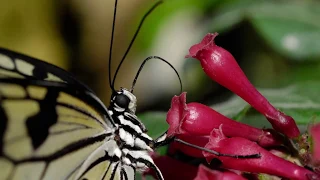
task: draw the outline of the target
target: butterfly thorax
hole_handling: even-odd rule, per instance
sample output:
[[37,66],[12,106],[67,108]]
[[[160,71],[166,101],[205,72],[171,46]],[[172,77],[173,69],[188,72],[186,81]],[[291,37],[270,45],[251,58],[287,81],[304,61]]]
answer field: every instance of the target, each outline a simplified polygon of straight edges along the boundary
[[118,162],[117,166],[122,169],[131,169],[140,171],[144,171],[149,167],[155,169],[160,179],[164,179],[163,178],[160,171],[156,166],[153,161],[149,153],[153,151],[154,140],[146,134],[146,129],[145,127],[135,114],[136,102],[136,97],[129,91],[125,89],[121,89],[118,91],[114,92],[111,98],[111,102],[109,107],[108,112],[112,119],[113,125],[113,135],[106,138],[104,144],[99,147],[93,152],[90,155],[85,161],[78,172],[75,179],[79,179],[86,171],[95,162],[99,161],[99,159],[106,157],[114,162]]
[[115,152],[109,152],[121,160],[124,164],[133,166],[138,169],[142,170],[146,168],[145,164],[135,162],[136,159],[147,159],[148,161],[152,161],[151,157],[149,156],[149,152],[153,151],[152,147],[154,143],[154,141],[150,136],[146,134],[147,130],[143,124],[138,118],[135,114],[136,106],[136,98],[131,92],[123,88],[118,91],[114,92],[111,98],[110,106],[108,108],[110,114],[114,122],[115,126],[114,135],[114,139],[113,139],[116,144],[116,148],[108,149]]
[[136,106],[136,98],[131,92],[127,90],[122,88],[122,89],[118,91],[113,94],[109,108],[109,112],[115,124],[116,128],[115,133],[118,139],[119,144],[125,147],[131,148],[135,148],[138,150],[148,150],[153,151],[149,146],[153,144],[153,139],[146,134],[147,130],[143,124],[138,118],[135,114]]

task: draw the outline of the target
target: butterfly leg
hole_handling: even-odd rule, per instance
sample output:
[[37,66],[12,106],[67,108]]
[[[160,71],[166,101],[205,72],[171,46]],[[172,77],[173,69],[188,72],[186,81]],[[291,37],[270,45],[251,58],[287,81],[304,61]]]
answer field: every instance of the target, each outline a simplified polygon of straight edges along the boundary
[[156,148],[166,145],[170,143],[174,140],[174,137],[168,137],[167,135],[167,131],[165,132],[157,138],[155,139],[153,143],[154,143],[153,146],[155,148]]

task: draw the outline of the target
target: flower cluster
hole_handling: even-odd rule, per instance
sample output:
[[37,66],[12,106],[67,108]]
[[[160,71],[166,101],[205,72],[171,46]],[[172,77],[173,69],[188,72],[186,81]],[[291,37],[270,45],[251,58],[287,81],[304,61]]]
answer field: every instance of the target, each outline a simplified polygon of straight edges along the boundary
[[[178,141],[173,141],[170,145],[167,156],[156,156],[154,160],[161,170],[166,180],[175,179],[195,180],[224,179],[241,180],[250,178],[261,179],[268,177],[278,177],[290,179],[308,180],[309,179],[320,179],[319,171],[320,157],[320,124],[309,127],[309,137],[305,136],[304,141],[296,124],[293,118],[273,107],[265,97],[261,95],[249,81],[241,69],[232,55],[226,50],[218,46],[213,42],[218,33],[213,34],[207,34],[200,43],[192,46],[187,57],[191,57],[199,60],[204,71],[211,79],[232,91],[246,101],[259,112],[264,115],[271,124],[274,129],[259,129],[240,122],[235,121],[217,112],[213,109],[205,105],[196,102],[186,103],[186,93],[173,97],[171,107],[167,115],[167,121],[170,126],[168,130],[168,137],[172,137],[206,149],[217,153],[208,152],[203,149],[189,146]],[[309,160],[304,161],[294,153],[301,149],[303,146]],[[238,156],[249,156],[256,154],[260,157],[242,158],[235,158]],[[301,142],[300,146],[294,146],[293,141]]]

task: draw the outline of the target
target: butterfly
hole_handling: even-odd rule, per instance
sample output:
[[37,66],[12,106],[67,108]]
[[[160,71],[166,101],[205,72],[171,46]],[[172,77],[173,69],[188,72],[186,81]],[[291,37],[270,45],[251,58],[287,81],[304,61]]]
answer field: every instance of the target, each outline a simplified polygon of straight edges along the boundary
[[[66,71],[58,67],[40,60],[15,52],[0,47],[0,180],[28,179],[33,180],[41,179],[45,180],[50,179],[58,180],[62,179],[91,180],[100,179],[131,180],[135,179],[136,171],[143,171],[148,168],[153,169],[159,180],[164,178],[149,154],[153,149],[166,142],[166,132],[155,141],[146,133],[147,129],[135,114],[136,108],[136,98],[131,90],[123,88],[113,91],[108,109],[99,99],[93,91]],[[168,62],[159,57],[148,57],[139,70],[140,72],[145,62],[152,58],[163,60],[172,67]],[[149,12],[159,4],[158,2]]]

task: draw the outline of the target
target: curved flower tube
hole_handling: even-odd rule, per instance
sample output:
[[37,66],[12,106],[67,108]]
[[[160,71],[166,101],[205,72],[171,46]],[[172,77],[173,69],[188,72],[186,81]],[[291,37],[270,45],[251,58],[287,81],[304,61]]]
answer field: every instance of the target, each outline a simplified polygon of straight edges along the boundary
[[209,136],[213,129],[218,129],[222,125],[222,130],[225,135],[229,137],[242,137],[256,142],[263,147],[279,145],[283,142],[283,137],[272,131],[268,130],[263,130],[232,120],[217,112],[209,107],[199,103],[194,103],[196,102],[186,104],[186,93],[182,93],[180,96],[176,96],[172,98],[171,108],[168,112],[167,117],[167,121],[170,126],[168,132],[169,136],[175,135],[205,136]]
[[205,73],[213,80],[232,91],[246,101],[254,108],[266,117],[272,125],[274,129],[286,135],[291,138],[297,137],[300,133],[298,128],[293,118],[286,115],[272,106],[265,97],[260,94],[247,78],[241,69],[232,55],[226,50],[218,46],[214,42],[214,38],[219,34],[217,33],[212,34],[208,33],[203,39],[200,43],[193,45],[189,50],[189,54],[185,57],[192,57],[198,59],[201,63],[201,65]]

